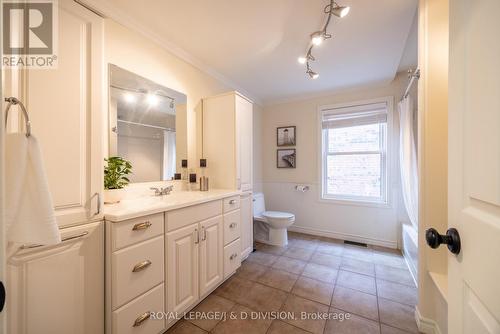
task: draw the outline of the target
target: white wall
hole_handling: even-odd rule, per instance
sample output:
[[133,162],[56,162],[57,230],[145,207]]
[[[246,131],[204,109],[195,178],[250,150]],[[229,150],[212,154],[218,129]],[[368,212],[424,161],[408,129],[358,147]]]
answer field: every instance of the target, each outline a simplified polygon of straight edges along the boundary
[[[407,74],[401,73],[390,85],[347,91],[334,95],[265,107],[262,115],[261,128],[262,142],[260,148],[262,152],[262,188],[265,194],[267,209],[293,212],[296,216],[295,229],[311,233],[317,233],[334,237],[397,248],[400,233],[399,210],[401,203],[399,173],[397,158],[398,138],[398,119],[396,109],[393,118],[394,124],[392,136],[392,161],[389,162],[390,172],[389,186],[391,207],[386,208],[319,202],[320,190],[318,160],[320,149],[318,142],[318,126],[317,115],[319,106],[340,103],[359,101],[389,96],[393,96],[395,109],[407,82]],[[297,129],[297,169],[276,169],[276,127],[294,125]],[[310,191],[303,193],[295,192],[294,187],[298,184],[310,185]]]

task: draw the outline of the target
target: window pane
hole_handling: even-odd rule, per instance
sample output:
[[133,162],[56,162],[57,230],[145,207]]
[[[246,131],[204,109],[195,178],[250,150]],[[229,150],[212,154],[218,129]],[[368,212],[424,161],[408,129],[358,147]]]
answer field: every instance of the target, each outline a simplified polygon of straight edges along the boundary
[[327,157],[327,195],[357,196],[379,198],[382,196],[381,191],[381,154],[347,154],[345,155],[331,155]]
[[349,152],[372,151],[378,151],[380,148],[380,143],[383,137],[381,134],[381,127],[379,123],[375,123],[377,124],[362,125],[348,127],[328,129],[328,148],[329,152]]

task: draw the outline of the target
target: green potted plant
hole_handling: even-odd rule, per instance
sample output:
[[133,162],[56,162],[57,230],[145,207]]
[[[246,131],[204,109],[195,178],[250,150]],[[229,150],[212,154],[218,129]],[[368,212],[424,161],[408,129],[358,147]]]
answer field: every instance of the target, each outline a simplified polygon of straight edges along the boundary
[[123,188],[129,184],[130,180],[128,179],[128,175],[131,174],[132,166],[130,162],[118,156],[114,156],[107,159],[104,159],[107,163],[104,169],[104,202],[108,204],[113,203],[118,203],[123,197],[124,193]]

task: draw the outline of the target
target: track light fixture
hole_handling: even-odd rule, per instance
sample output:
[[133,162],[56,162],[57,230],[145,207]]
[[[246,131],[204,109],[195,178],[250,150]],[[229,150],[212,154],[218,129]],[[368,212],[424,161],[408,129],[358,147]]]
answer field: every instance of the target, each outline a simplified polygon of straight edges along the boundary
[[334,0],[330,0],[330,2],[324,9],[324,13],[328,15],[325,23],[322,29],[311,34],[311,41],[305,56],[300,56],[298,59],[298,63],[306,65],[306,74],[308,74],[310,78],[315,79],[319,77],[318,73],[313,71],[310,66],[310,62],[315,60],[312,54],[313,48],[322,44],[324,40],[328,39],[333,36],[327,32],[328,27],[330,23],[332,15],[342,18],[346,16],[350,12],[350,7],[346,6],[341,6],[337,4]]

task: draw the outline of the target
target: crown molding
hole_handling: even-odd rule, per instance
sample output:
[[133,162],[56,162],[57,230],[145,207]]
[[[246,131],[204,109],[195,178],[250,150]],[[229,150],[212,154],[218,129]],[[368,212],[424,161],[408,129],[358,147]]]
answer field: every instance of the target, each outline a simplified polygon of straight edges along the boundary
[[106,0],[73,0],[78,3],[99,15],[105,18],[111,19],[124,26],[139,33],[175,56],[229,87],[229,89],[236,90],[247,96],[257,104],[262,106],[262,102],[260,98],[240,86],[227,77],[176,45],[165,39],[122,11],[117,7],[111,4]]

